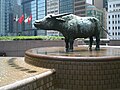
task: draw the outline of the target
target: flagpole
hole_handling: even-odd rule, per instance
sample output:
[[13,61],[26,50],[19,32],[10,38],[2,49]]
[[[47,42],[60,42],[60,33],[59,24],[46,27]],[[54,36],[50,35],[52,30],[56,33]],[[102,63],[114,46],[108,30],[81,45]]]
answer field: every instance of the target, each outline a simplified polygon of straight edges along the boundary
[[16,27],[17,25],[17,37],[18,35],[18,20],[17,23]]
[[15,32],[17,36],[18,34],[18,15],[15,15],[14,22],[15,20],[16,29],[15,27],[16,30]]
[[18,15],[16,15],[16,25],[17,23],[16,28],[16,35],[18,35]]
[[[22,32],[24,32],[25,28],[25,23],[23,22],[22,25]],[[25,13],[24,8],[24,4],[23,7],[23,15]],[[24,21],[23,19],[24,22],[25,18],[24,17]]]

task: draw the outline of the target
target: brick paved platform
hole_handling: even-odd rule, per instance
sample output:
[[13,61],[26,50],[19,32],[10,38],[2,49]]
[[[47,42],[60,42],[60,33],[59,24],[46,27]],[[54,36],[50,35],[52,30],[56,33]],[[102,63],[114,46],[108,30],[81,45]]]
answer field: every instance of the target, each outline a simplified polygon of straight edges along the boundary
[[[101,47],[100,51],[92,50],[94,51],[89,51],[87,46],[81,46],[74,48],[74,52],[65,53],[67,52],[65,52],[63,47],[54,47],[36,48],[26,51],[25,58],[26,63],[27,63],[41,67],[46,68],[53,69],[53,67],[56,71],[56,75],[55,79],[56,79],[58,84],[57,86],[58,90],[120,90],[120,47],[102,46]],[[94,50],[94,47],[93,48]]]

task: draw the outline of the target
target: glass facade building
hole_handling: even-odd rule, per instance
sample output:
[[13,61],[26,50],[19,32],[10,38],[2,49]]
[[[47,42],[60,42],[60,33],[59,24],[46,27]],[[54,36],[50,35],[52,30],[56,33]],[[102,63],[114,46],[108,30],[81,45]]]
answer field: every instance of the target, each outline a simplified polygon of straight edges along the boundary
[[17,4],[17,0],[0,0],[0,36],[4,36],[13,35],[17,34],[15,32],[14,26],[14,22],[13,17],[14,19],[15,9],[16,9],[15,6],[19,5]]
[[25,35],[44,35],[47,33],[43,30],[36,30],[33,23],[36,21],[34,20],[41,19],[46,15],[46,4],[45,6],[46,1],[44,0],[22,0],[23,13],[25,17],[26,20],[31,14],[32,16],[32,20],[30,24],[26,23],[23,23],[23,31],[25,31]]
[[[88,10],[86,12],[88,17],[96,17],[100,22],[102,26],[106,27],[104,26],[105,24],[105,23],[103,19],[104,13],[104,11],[97,8],[93,5],[89,5],[89,3],[86,8]],[[101,29],[100,36],[102,38],[106,38],[106,33],[102,30]]]
[[108,8],[108,0],[103,0],[103,8],[107,9],[106,10],[107,12]]
[[101,9],[105,8],[107,11],[108,7],[108,0],[92,0],[92,5],[96,6],[97,8]]
[[[39,17],[35,19],[42,19],[45,15],[46,17],[46,0],[36,0],[38,1],[37,4],[37,15],[38,13],[37,17]],[[39,35],[46,35],[46,32],[48,31],[42,30],[38,30],[37,33]]]
[[59,14],[59,0],[47,0],[47,5],[46,3],[47,7],[47,14],[54,14],[52,13],[56,14]]
[[74,0],[59,0],[59,12],[62,13],[74,13]]
[[[25,20],[28,16],[32,15],[32,22],[30,24],[24,23],[23,24],[23,31],[27,32],[26,33],[26,35],[51,35],[55,34],[53,35],[58,35],[58,32],[54,31],[50,31],[48,30],[49,31],[40,30],[36,30],[36,28],[35,28],[33,23],[34,23],[35,20],[40,19],[41,19],[48,14],[55,13],[53,14],[70,13],[74,13],[75,15],[82,16],[87,16],[87,13],[91,11],[90,10],[87,12],[86,0],[22,0],[23,13],[25,16]],[[98,17],[99,17],[102,21],[101,16],[104,16],[100,14],[102,13],[99,13],[99,11],[95,11],[93,12],[97,12]],[[94,3],[94,0],[93,1]]]
[[[47,14],[59,14],[59,0],[47,0],[47,5],[46,3],[47,9]],[[61,34],[57,31],[53,30],[47,30],[47,36],[59,36]]]
[[85,17],[86,15],[86,0],[75,0],[74,3],[74,14],[78,16]]
[[13,18],[14,12],[13,14],[14,4],[16,3],[12,2],[15,0],[5,0],[5,32],[7,35],[11,33],[13,33]]
[[5,22],[4,24],[5,20],[5,1],[4,0],[0,0],[0,36],[5,35]]

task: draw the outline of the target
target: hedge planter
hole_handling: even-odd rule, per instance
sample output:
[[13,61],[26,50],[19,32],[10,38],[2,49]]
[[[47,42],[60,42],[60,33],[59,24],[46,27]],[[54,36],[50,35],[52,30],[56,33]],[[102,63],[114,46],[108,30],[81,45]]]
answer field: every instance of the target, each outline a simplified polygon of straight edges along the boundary
[[[16,40],[14,41],[0,41],[0,52],[3,53],[3,51],[6,55],[7,56],[24,56],[25,51],[32,48],[45,47],[58,47],[63,46],[64,48],[65,44],[64,40]],[[77,41],[76,42],[75,40],[74,45],[77,46]]]

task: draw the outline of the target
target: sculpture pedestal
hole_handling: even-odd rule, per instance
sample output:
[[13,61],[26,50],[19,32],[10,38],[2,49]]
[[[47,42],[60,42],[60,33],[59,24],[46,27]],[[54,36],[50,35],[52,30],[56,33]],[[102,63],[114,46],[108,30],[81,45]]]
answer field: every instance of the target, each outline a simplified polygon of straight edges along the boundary
[[55,47],[39,48],[31,49],[25,52],[25,61],[30,64],[37,66],[56,70],[55,77],[56,81],[55,84],[56,88],[68,90],[115,90],[116,88],[120,89],[120,47],[110,47],[104,46],[106,47],[101,47],[101,50],[99,51],[94,51],[96,50],[90,51],[88,50],[86,46],[79,46],[81,47],[76,47],[74,48],[74,52],[67,53],[65,52],[63,47]]

